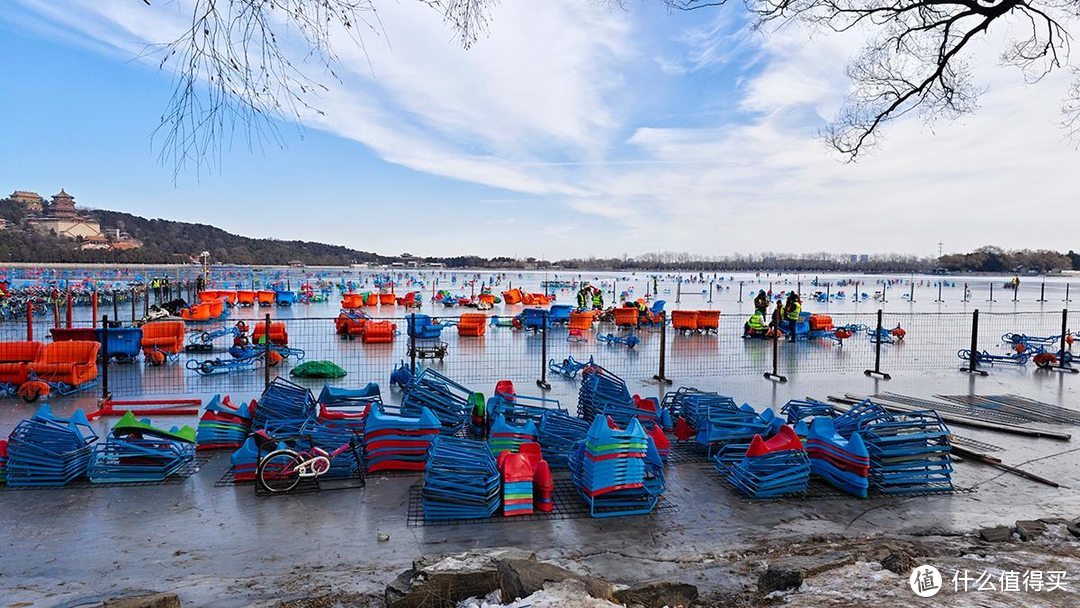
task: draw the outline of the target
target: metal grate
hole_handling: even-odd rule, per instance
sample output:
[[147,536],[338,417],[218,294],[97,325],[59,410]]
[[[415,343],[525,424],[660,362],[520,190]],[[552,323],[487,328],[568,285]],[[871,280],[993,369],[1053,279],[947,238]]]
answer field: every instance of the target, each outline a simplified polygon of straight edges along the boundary
[[[497,523],[523,521],[541,521],[591,518],[589,507],[581,497],[570,479],[555,479],[552,496],[555,509],[550,513],[535,512],[530,515],[521,515],[508,517],[498,514],[490,518],[446,520],[428,522],[424,520],[422,502],[422,484],[413,485],[410,489],[407,510],[407,527],[413,527]],[[678,511],[678,506],[662,495],[652,513]],[[618,509],[606,510],[609,513]]]
[[951,402],[985,411],[997,412],[1018,417],[1028,421],[1055,424],[1063,424],[1080,425],[1080,412],[1071,410],[1043,402],[1030,399],[1016,395],[936,395]]
[[1011,424],[1024,424],[1029,423],[1030,419],[1009,413],[984,409],[947,402],[937,401],[888,392],[872,395],[871,400],[882,402],[888,402],[961,415],[991,422],[1001,422]]
[[691,464],[711,466],[706,447],[694,441],[678,441],[672,440],[670,446],[670,452],[666,463],[670,466],[675,466]]
[[993,444],[950,433],[949,438],[951,443],[956,446],[976,451],[987,452],[997,452],[1004,451],[1003,447]]

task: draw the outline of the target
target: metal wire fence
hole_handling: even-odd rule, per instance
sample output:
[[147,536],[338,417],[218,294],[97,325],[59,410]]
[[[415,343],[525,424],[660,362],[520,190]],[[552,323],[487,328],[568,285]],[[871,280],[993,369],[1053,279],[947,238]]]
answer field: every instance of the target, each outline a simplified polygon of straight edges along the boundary
[[[486,322],[482,336],[460,335],[456,315],[440,319],[446,326],[438,338],[421,339],[408,336],[406,315],[376,320],[393,326],[387,341],[378,343],[356,336],[342,336],[335,317],[270,319],[274,327],[283,327],[288,339],[273,349],[285,356],[272,366],[265,365],[265,357],[254,357],[250,365],[240,365],[232,352],[236,318],[202,324],[186,323],[183,344],[208,342],[209,348],[181,351],[158,362],[145,354],[140,344],[111,339],[101,354],[108,352],[110,364],[99,363],[100,384],[98,390],[116,397],[229,393],[256,394],[276,375],[286,376],[304,361],[326,360],[340,366],[348,375],[335,380],[291,378],[316,389],[324,383],[353,387],[372,381],[385,383],[395,366],[403,364],[412,370],[428,365],[455,380],[482,389],[503,378],[525,385],[553,377],[548,365],[572,358],[580,363],[592,360],[628,380],[672,379],[682,381],[712,377],[773,373],[787,378],[804,374],[853,374],[875,369],[894,375],[961,367],[965,362],[956,354],[972,344],[973,313],[883,313],[879,331],[877,311],[831,314],[833,328],[846,328],[851,335],[826,331],[793,341],[743,338],[743,316],[721,314],[716,332],[679,332],[669,322],[630,330],[602,322],[581,333],[557,324],[532,330]],[[1009,333],[1046,339],[1045,352],[1059,352],[1064,313],[1026,313],[981,313],[978,322],[977,349],[1002,358],[994,364],[1019,363],[1015,344],[1002,338]],[[29,338],[46,343],[67,339],[102,340],[101,322],[73,321],[70,325],[44,316],[31,323]],[[27,323],[0,323],[0,342],[27,340]],[[247,335],[254,337],[270,316],[260,312],[246,318]],[[267,346],[253,342],[245,348],[248,355],[261,353]],[[632,348],[627,343],[631,335],[638,341]]]

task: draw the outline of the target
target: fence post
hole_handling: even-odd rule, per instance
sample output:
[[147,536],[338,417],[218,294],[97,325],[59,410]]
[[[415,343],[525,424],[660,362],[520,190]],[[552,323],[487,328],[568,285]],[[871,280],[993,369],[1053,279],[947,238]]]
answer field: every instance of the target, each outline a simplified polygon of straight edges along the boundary
[[414,378],[416,374],[416,356],[415,331],[416,323],[415,321],[416,313],[411,313],[406,325],[408,337],[408,348],[410,360],[410,373]]
[[909,282],[909,302],[915,303],[914,294],[914,288],[915,284],[913,280]]
[[28,342],[32,342],[34,333],[33,328],[33,308],[34,304],[32,301],[27,303],[26,328],[26,339]]
[[709,290],[709,298],[708,303],[712,304],[713,303],[714,281],[710,279]]
[[989,286],[989,297],[988,302],[996,302],[996,301],[993,296],[993,288],[994,284],[992,280],[991,279]]
[[1014,303],[1018,301],[1018,297],[1019,285],[1017,282],[1014,286],[1013,290],[1014,292],[1014,296],[1013,301]]
[[783,383],[787,381],[786,377],[778,373],[778,351],[780,339],[779,340],[780,332],[779,334],[780,318],[778,307],[773,314],[772,358],[772,371],[764,373],[763,377],[768,380],[776,382]]
[[939,287],[937,299],[934,301],[939,303],[943,302],[942,295],[942,289],[943,281],[939,281],[938,287]]
[[548,352],[548,310],[542,311],[542,319],[541,334],[542,340],[541,344],[542,348],[541,352],[540,373],[540,378],[536,381],[536,385],[543,390],[550,390],[551,386],[547,381],[548,359],[547,350]]
[[113,316],[114,323],[119,321],[118,306],[117,293],[115,289],[112,292]]
[[666,366],[666,335],[667,319],[666,312],[660,311],[660,347],[658,373],[652,377],[653,379],[664,384],[671,385],[672,381],[665,376]]
[[961,367],[959,370],[971,374],[976,374],[982,376],[988,376],[987,372],[978,369],[978,358],[979,354],[978,347],[978,325],[979,309],[974,309],[972,317],[972,324],[969,363],[967,367]]
[[857,304],[859,303],[860,299],[860,294],[859,289],[860,285],[859,280],[855,282],[854,296],[853,301]]
[[150,297],[150,288],[146,287],[145,291],[144,306],[144,316],[148,315],[149,311]]
[[681,286],[682,280],[681,276],[680,276],[677,281],[677,283],[676,304],[680,303],[681,297]]
[[891,380],[891,375],[880,370],[880,360],[883,326],[883,310],[879,308],[877,312],[877,317],[875,339],[875,358],[874,369],[864,371],[865,375],[887,380]]
[[270,313],[266,313],[265,318],[264,349],[264,390],[269,387],[271,380],[270,363],[271,341],[271,320]]
[[826,285],[826,304],[828,304],[831,300],[831,283],[827,282]]
[[109,360],[110,356],[109,351],[110,333],[108,330],[109,316],[104,314],[101,319],[102,327],[102,342],[101,346],[102,368],[102,388],[101,397],[103,402],[111,399],[111,394],[109,390]]
[[92,312],[92,325],[95,329],[97,327],[99,306],[98,293],[96,289],[94,289],[91,296]]
[[[1072,373],[1080,373],[1080,369],[1071,367],[1072,354],[1067,351],[1067,341],[1066,339],[1069,334],[1068,329],[1068,312],[1067,308],[1063,308],[1062,313],[1062,325],[1060,345],[1060,350],[1058,360],[1059,366],[1053,369],[1058,371]],[[1069,361],[1066,361],[1067,354]]]
[[1066,283],[1065,297],[1064,301],[1067,303],[1071,301],[1069,293],[1070,291],[1070,285],[1072,284]]
[[969,288],[968,283],[964,282],[964,291],[963,295],[962,302],[967,303],[969,300]]
[[1046,302],[1045,295],[1045,282],[1044,280],[1041,284],[1040,291],[1040,297],[1038,301],[1042,303]]
[[887,303],[887,290],[888,284],[887,280],[883,282],[882,297],[881,303]]
[[739,296],[738,303],[742,303],[743,301],[743,294],[744,282],[740,280],[739,285]]

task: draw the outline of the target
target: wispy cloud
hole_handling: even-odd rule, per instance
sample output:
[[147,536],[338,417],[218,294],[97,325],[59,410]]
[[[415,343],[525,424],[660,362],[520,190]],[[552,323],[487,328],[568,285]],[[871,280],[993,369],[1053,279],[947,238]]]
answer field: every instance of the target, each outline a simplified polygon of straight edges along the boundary
[[[490,230],[515,229],[512,242],[484,242],[482,253],[545,252],[548,257],[668,250],[715,254],[739,251],[832,249],[931,253],[940,239],[952,250],[984,245],[1070,247],[1071,236],[1048,228],[1044,210],[1053,209],[1053,226],[1070,225],[1080,218],[1072,199],[1077,155],[1054,124],[1067,81],[1054,75],[1035,87],[1024,87],[1021,76],[980,59],[973,63],[979,78],[988,85],[979,114],[931,128],[913,119],[892,124],[882,148],[856,164],[846,164],[821,143],[816,132],[836,111],[849,88],[842,67],[865,40],[865,33],[826,35],[793,28],[763,33],[750,30],[732,7],[694,17],[674,15],[660,25],[635,12],[614,11],[575,0],[552,0],[542,5],[503,2],[495,10],[490,36],[467,51],[456,48],[438,14],[416,2],[386,3],[379,16],[388,36],[370,40],[364,50],[342,42],[343,78],[318,100],[325,114],[305,116],[305,124],[365,144],[386,162],[494,190],[476,201],[478,210],[508,214],[483,221]],[[16,0],[47,22],[103,52],[135,55],[148,43],[167,41],[183,26],[183,1],[167,9],[134,7],[129,0],[74,0],[62,8],[44,0]],[[460,244],[453,236],[424,235],[435,251],[455,253]],[[669,36],[641,35],[659,26],[672,29]]]

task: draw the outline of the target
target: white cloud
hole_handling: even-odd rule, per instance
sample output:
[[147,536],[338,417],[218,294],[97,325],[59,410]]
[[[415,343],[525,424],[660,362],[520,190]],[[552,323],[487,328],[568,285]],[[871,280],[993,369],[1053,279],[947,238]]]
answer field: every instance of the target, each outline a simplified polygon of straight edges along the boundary
[[[485,244],[485,253],[544,253],[549,257],[669,250],[719,254],[740,251],[896,251],[930,254],[941,239],[954,251],[986,244],[1069,248],[1071,237],[1058,229],[1080,219],[1074,200],[1077,152],[1065,142],[1054,121],[1067,84],[1064,73],[1027,88],[1018,72],[995,67],[998,45],[983,43],[975,65],[977,80],[989,86],[977,114],[933,127],[906,118],[889,126],[883,146],[856,164],[847,164],[818,140],[815,129],[836,112],[848,87],[843,66],[865,39],[859,33],[828,35],[792,28],[766,33],[734,32],[731,6],[688,29],[675,46],[647,47],[640,16],[573,0],[552,0],[539,9],[532,3],[502,3],[494,10],[491,34],[467,51],[457,48],[438,14],[415,2],[387,3],[379,15],[389,37],[368,40],[367,53],[342,43],[343,83],[324,94],[319,104],[327,115],[307,117],[307,124],[365,144],[386,161],[428,173],[505,190],[487,199],[525,199],[497,207],[506,216],[487,224],[493,229],[531,225],[512,216],[526,207],[547,206],[551,217],[544,230],[520,230],[512,243]],[[48,20],[122,52],[137,53],[145,43],[163,41],[183,23],[181,10],[136,10],[128,0],[77,1],[61,10],[46,0],[20,0]],[[706,90],[702,104],[690,108],[668,103],[663,117],[642,111],[654,95],[666,94],[664,79],[695,78]],[[432,252],[459,253],[456,236],[423,235]],[[729,99],[735,87],[738,103],[717,115],[699,112],[711,97]],[[736,60],[754,62],[756,70],[745,74],[729,69]],[[600,229],[619,238],[590,239]]]

